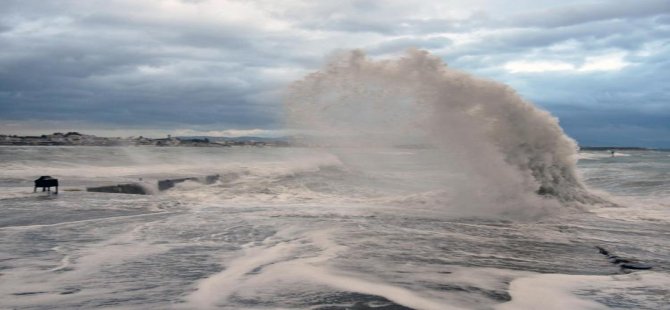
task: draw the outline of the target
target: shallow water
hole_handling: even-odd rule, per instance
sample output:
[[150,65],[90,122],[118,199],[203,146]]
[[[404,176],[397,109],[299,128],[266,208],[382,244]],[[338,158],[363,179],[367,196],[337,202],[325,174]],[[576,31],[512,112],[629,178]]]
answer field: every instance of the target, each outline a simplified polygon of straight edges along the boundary
[[[172,308],[181,309],[459,309],[583,309],[616,308],[657,309],[670,305],[670,198],[670,153],[647,151],[628,152],[613,158],[604,152],[581,152],[578,169],[589,188],[617,205],[569,206],[529,217],[515,217],[507,213],[473,216],[450,195],[444,184],[465,178],[436,168],[436,155],[429,150],[368,150],[384,157],[384,162],[356,160],[322,149],[278,148],[0,147],[0,308],[25,309],[117,308],[122,309]],[[159,178],[209,175],[217,173],[223,177],[211,186],[186,181],[167,191],[147,196],[82,192],[88,186],[140,181],[152,187]],[[602,246],[616,254],[654,265],[652,271],[625,272],[598,253],[594,246]],[[51,175],[60,179],[60,194],[32,193],[32,180],[41,175]],[[495,206],[470,206],[478,210],[495,210]]]

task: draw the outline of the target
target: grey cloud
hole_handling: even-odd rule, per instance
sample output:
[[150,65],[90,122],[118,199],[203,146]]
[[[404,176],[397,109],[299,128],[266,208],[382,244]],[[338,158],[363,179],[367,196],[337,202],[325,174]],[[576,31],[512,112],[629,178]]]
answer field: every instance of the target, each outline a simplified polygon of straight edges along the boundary
[[480,19],[480,16],[474,16],[469,19],[460,20],[439,18],[440,19],[427,19],[405,18],[401,16],[376,17],[372,18],[357,16],[338,16],[337,18],[325,19],[304,22],[299,25],[308,29],[347,32],[370,32],[385,35],[408,35],[437,34],[449,32],[457,33],[460,32],[466,32],[481,28],[485,28],[487,20]]
[[[595,73],[575,75],[568,75],[563,73],[543,74],[526,74],[517,79],[521,82],[513,83],[523,96],[541,105],[559,117],[561,124],[569,134],[585,145],[627,145],[670,148],[670,109],[668,109],[668,100],[670,92],[665,83],[670,77],[670,63],[666,62],[662,64],[641,64],[623,69],[617,73]],[[667,59],[670,54],[667,50],[656,57]]]
[[[262,55],[270,53],[253,42],[254,34],[236,29],[217,29],[201,25],[191,26],[163,21],[126,19],[114,12],[78,15],[70,13],[69,2],[63,2],[64,8],[48,7],[38,12],[27,5],[13,2],[13,28],[38,21],[47,26],[54,19],[50,16],[68,16],[69,22],[63,25],[51,25],[53,34],[27,33],[21,36],[1,36],[0,43],[3,47],[0,56],[0,107],[3,119],[11,120],[32,119],[74,120],[85,119],[92,122],[105,122],[123,124],[144,123],[148,125],[176,123],[194,124],[209,123],[241,127],[256,126],[276,126],[279,107],[268,108],[267,104],[250,95],[276,85],[262,78],[260,70],[266,66],[277,66],[282,57],[269,58]],[[141,73],[141,68],[156,70],[155,74]],[[171,72],[160,73],[164,69]]]
[[300,24],[300,26],[308,29],[319,30],[339,31],[344,32],[372,32],[386,35],[391,34],[398,33],[397,28],[402,27],[395,22],[397,21],[379,19],[377,20],[352,16],[345,17],[340,17],[309,21]]
[[523,50],[528,48],[545,47],[568,41],[573,41],[588,45],[587,48],[601,45],[597,47],[612,47],[616,40],[632,42],[630,43],[620,44],[614,47],[623,47],[628,45],[642,42],[648,39],[645,35],[649,32],[649,25],[645,23],[639,24],[634,24],[624,21],[603,21],[584,26],[573,26],[567,27],[546,29],[530,28],[512,29],[491,33],[475,45],[485,46],[489,48],[496,48],[506,51],[514,51]]
[[[633,23],[624,21],[605,21],[584,25],[547,29],[523,28],[506,29],[483,35],[481,39],[467,44],[448,46],[440,51],[445,60],[454,66],[488,75],[493,74],[508,61],[525,60],[559,61],[571,63],[578,66],[585,61],[585,55],[601,55],[617,51],[630,53],[625,57],[629,61],[635,63],[644,63],[655,62],[654,57],[649,55],[639,56],[638,54],[645,54],[649,48],[655,49],[654,45],[664,44],[662,38],[670,36],[670,29],[654,27],[653,22],[649,20],[640,20]],[[567,74],[564,79],[572,79],[571,74]],[[505,79],[510,77],[499,77]]]
[[0,34],[10,31],[12,28],[12,26],[5,24],[1,21],[0,22]]
[[670,13],[670,2],[663,0],[648,0],[644,1],[632,0],[620,0],[615,3],[608,1],[604,1],[596,3],[566,5],[554,8],[536,11],[526,12],[509,18],[509,24],[527,27],[561,27],[614,19],[633,19]]
[[405,50],[409,48],[436,49],[451,45],[454,42],[450,39],[445,37],[418,38],[412,37],[414,38],[402,37],[404,38],[391,39],[380,43],[375,46],[368,47],[366,50],[373,55],[376,54],[392,53],[401,50]]
[[[309,18],[298,22],[300,26],[310,29],[351,32],[374,32],[386,35],[415,34],[435,34],[448,32],[465,33],[478,29],[531,28],[542,28],[546,29],[576,26],[597,22],[614,21],[622,21],[627,22],[670,13],[670,3],[665,0],[652,0],[646,1],[624,0],[618,2],[614,5],[608,1],[580,4],[568,4],[540,10],[528,11],[517,14],[502,17],[494,11],[501,9],[496,7],[483,5],[480,9],[472,11],[469,17],[456,19],[434,18],[426,19],[405,17],[402,11],[393,11],[381,8],[376,5],[367,10],[357,10],[355,5],[334,9],[314,10],[321,18]],[[418,2],[416,7],[429,7],[429,4]],[[663,18],[657,20],[662,23]]]

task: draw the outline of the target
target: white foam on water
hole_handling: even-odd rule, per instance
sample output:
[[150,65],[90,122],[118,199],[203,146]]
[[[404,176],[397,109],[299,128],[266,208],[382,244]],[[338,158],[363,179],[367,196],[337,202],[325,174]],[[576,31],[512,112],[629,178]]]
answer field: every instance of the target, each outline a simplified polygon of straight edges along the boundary
[[261,248],[257,247],[245,249],[241,257],[228,263],[225,270],[219,273],[209,277],[199,282],[196,292],[188,296],[187,301],[190,306],[200,309],[205,309],[215,307],[218,303],[225,302],[227,298],[238,290],[240,285],[243,281],[246,274],[261,266],[275,262],[284,257],[295,249],[295,245],[288,243],[282,243],[266,248]]
[[[334,243],[330,238],[332,231],[326,230],[304,232],[304,231],[287,229],[264,241],[262,245],[251,245],[242,251],[242,256],[227,263],[224,270],[199,282],[196,291],[186,298],[187,303],[184,308],[210,309],[226,303],[227,299],[232,295],[251,296],[259,295],[261,291],[293,287],[309,287],[305,283],[317,284],[344,291],[380,296],[399,304],[417,309],[435,310],[444,309],[462,309],[461,307],[451,306],[444,300],[434,299],[408,289],[381,282],[371,281],[358,274],[339,271],[328,266],[328,262],[348,247]],[[315,252],[309,254],[297,250],[306,247]],[[283,238],[289,237],[289,241],[279,241],[275,240],[279,235]]]
[[429,298],[419,293],[408,289],[379,282],[376,282],[363,279],[358,275],[351,275],[343,274],[323,268],[306,267],[298,265],[299,266],[281,266],[290,268],[286,271],[290,272],[295,276],[341,290],[384,297],[385,298],[398,304],[416,309],[433,310],[466,309],[458,306],[451,305],[444,300]]
[[576,158],[580,160],[592,160],[608,158],[615,157],[627,157],[632,156],[632,154],[616,152],[613,154],[609,153],[611,152],[601,151],[581,151],[577,154]]
[[618,196],[610,195],[609,199],[618,205],[616,206],[594,208],[590,211],[599,216],[604,218],[638,222],[670,222],[670,197],[640,196]]
[[[657,298],[664,298],[657,292],[662,291],[669,292],[670,278],[668,274],[649,271],[628,274],[608,276],[552,274],[543,274],[520,278],[513,281],[510,286],[511,301],[495,307],[499,310],[520,310],[543,309],[553,310],[572,309],[609,309],[610,307],[602,303],[606,301],[612,304],[619,304],[618,308],[655,309],[662,301]],[[629,292],[623,297],[622,292]]]
[[70,289],[70,285],[78,286],[96,280],[96,276],[101,269],[121,265],[125,262],[159,253],[166,251],[168,247],[158,244],[147,243],[138,241],[135,236],[137,231],[145,225],[140,225],[131,230],[74,252],[70,252],[66,246],[58,246],[52,249],[62,255],[58,265],[50,268],[44,268],[44,263],[39,261],[33,262],[27,261],[23,263],[24,267],[10,269],[2,273],[2,281],[13,285],[0,285],[0,296],[3,296],[3,303],[15,306],[28,306],[56,304],[74,299],[81,300],[90,299],[112,293],[113,285],[106,288],[97,285],[93,287],[83,287],[84,289],[72,295],[63,293]]
[[[322,166],[340,165],[339,159],[331,154],[319,150],[295,149],[275,149],[267,154],[260,154],[247,150],[220,148],[210,148],[205,151],[197,151],[191,148],[165,150],[158,148],[150,149],[134,147],[99,147],[90,149],[100,156],[93,159],[93,155],[83,156],[86,152],[77,152],[69,149],[62,152],[53,151],[60,161],[43,161],[35,159],[13,161],[0,164],[3,178],[11,178],[30,182],[42,175],[49,175],[60,179],[63,186],[67,186],[67,181],[83,179],[90,180],[122,180],[137,181],[139,177],[171,177],[184,176],[189,177],[215,173],[238,172],[248,172],[252,174],[270,176],[274,174],[286,174],[317,169]],[[30,150],[36,154],[40,149]]]
[[610,154],[600,153],[590,152],[580,151],[576,156],[578,160],[589,160],[606,158],[611,156]]

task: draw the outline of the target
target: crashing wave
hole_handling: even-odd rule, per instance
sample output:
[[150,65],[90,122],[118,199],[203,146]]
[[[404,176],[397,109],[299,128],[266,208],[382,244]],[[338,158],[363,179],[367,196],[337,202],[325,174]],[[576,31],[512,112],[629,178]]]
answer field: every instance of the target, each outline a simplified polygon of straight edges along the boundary
[[595,203],[602,201],[586,191],[576,174],[577,145],[561,128],[556,118],[523,99],[509,86],[449,68],[440,58],[420,50],[409,50],[406,55],[396,59],[372,60],[359,50],[337,54],[322,70],[310,74],[291,86],[286,102],[288,126],[311,133],[307,142],[322,145],[353,147],[392,147],[402,145],[417,145],[438,149],[443,158],[445,173],[457,172],[468,176],[466,184],[445,184],[456,188],[462,196],[482,198],[498,203],[514,205],[537,204],[538,194],[565,202]]

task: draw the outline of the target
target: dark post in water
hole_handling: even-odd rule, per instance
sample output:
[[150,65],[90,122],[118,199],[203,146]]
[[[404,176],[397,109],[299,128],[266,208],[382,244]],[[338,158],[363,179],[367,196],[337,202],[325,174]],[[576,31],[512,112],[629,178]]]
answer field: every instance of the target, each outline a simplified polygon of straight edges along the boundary
[[41,176],[41,177],[35,180],[34,192],[37,192],[36,191],[38,187],[42,187],[42,191],[49,191],[50,193],[50,187],[55,187],[55,194],[58,194],[58,179],[53,178],[50,176]]

